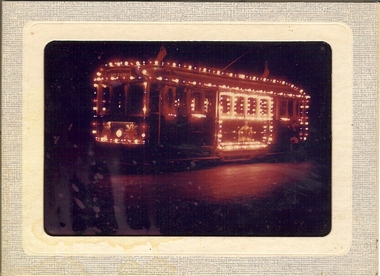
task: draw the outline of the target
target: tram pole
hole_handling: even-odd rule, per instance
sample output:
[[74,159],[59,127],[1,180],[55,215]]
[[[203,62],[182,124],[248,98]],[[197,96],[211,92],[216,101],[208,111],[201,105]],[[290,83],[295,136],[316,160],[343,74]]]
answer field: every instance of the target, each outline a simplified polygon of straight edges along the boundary
[[249,50],[240,56],[225,67],[222,69],[222,73],[223,72],[229,67],[241,58],[253,50],[254,49],[251,49]]

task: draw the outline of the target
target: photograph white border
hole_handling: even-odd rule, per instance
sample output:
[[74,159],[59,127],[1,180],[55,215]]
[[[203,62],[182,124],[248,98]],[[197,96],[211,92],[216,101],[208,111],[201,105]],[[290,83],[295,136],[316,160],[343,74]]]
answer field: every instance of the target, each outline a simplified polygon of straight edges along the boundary
[[[132,255],[136,254],[143,255],[250,256],[301,255],[317,256],[326,255],[344,255],[349,251],[352,238],[352,113],[353,69],[353,39],[351,30],[347,25],[340,23],[292,23],[202,22],[139,23],[117,22],[30,22],[25,26],[23,36],[23,145],[22,150],[23,226],[22,235],[24,252],[29,255]],[[325,237],[142,237],[54,237],[46,234],[43,227],[43,174],[44,146],[43,139],[44,115],[44,70],[43,65],[44,47],[53,40],[66,41],[250,41],[254,42],[271,41],[279,42],[302,41],[323,41],[328,43],[332,49],[332,172],[332,231]]]

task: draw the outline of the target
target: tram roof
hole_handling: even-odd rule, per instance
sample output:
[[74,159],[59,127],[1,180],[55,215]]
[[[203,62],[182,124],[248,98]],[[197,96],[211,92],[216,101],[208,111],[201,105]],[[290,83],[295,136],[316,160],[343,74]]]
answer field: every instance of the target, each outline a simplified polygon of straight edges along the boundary
[[[116,62],[110,62],[106,64],[97,71],[94,80],[95,83],[108,83],[114,81],[128,81],[132,80],[143,81],[154,80],[161,81],[165,83],[169,83],[209,87],[210,88],[214,87],[230,89],[236,89],[250,91],[261,91],[265,93],[295,97],[310,98],[303,89],[291,83],[281,80],[231,72],[226,72],[216,69],[199,66],[185,65],[173,62],[138,62],[118,61]],[[130,76],[121,76],[119,73],[114,76],[106,73],[111,71],[118,72],[126,71],[130,68]]]

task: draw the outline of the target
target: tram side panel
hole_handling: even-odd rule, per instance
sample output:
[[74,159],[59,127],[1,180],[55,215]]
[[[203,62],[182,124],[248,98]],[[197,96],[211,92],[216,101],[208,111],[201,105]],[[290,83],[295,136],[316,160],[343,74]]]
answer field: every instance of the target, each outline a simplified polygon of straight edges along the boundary
[[222,90],[219,97],[218,116],[218,136],[216,154],[223,159],[247,159],[261,154],[267,150],[269,145],[272,141],[272,135],[273,129],[272,120],[273,106],[271,97],[267,96],[250,93],[240,90]]
[[[216,91],[206,91],[197,87],[193,87],[166,85],[162,85],[160,89],[159,116],[159,118],[154,118],[155,115],[152,111],[150,114],[151,132],[156,131],[160,145],[176,146],[185,145],[196,147],[214,147],[215,138]],[[152,88],[150,98],[156,93]],[[151,133],[151,137],[154,137],[155,133]]]
[[[96,140],[102,144],[117,145],[123,146],[127,151],[133,148],[157,147],[155,148],[189,145],[195,149],[209,147],[210,151],[219,156],[236,157],[242,156],[246,158],[271,150],[277,151],[287,150],[291,144],[290,133],[297,136],[298,142],[306,141],[308,133],[308,121],[307,112],[309,96],[287,92],[266,92],[264,88],[252,88],[245,82],[241,88],[236,82],[221,84],[221,78],[214,79],[219,85],[213,86],[208,77],[204,76],[192,82],[159,77],[155,78],[145,78],[128,68],[112,68],[105,71],[101,77],[97,77],[94,86],[98,89],[94,93],[94,112],[93,133]],[[193,81],[195,76],[191,75]]]

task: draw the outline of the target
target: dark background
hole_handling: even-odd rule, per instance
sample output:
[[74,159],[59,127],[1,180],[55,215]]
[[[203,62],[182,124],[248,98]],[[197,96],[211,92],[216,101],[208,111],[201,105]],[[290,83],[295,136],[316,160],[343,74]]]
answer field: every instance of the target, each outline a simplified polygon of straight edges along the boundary
[[45,149],[49,152],[54,136],[62,138],[67,134],[67,128],[70,127],[71,142],[86,143],[91,141],[89,125],[91,120],[92,108],[91,96],[93,91],[92,82],[95,71],[104,64],[114,60],[137,60],[142,61],[155,60],[162,44],[166,46],[167,54],[163,61],[169,61],[196,66],[203,66],[211,68],[222,69],[245,53],[246,54],[230,66],[226,71],[261,76],[267,60],[270,72],[268,77],[287,81],[304,89],[311,97],[309,113],[310,121],[310,136],[309,143],[314,142],[313,151],[322,151],[330,157],[331,139],[331,59],[332,55],[330,46],[323,42],[220,42],[91,42],[53,41],[45,47]]
[[[130,235],[126,228],[116,224],[126,218],[130,229],[149,229],[149,218],[153,218],[161,235],[236,235],[271,236],[322,236],[328,234],[331,224],[331,48],[323,42],[261,43],[255,42],[85,42],[56,41],[46,45],[45,54],[45,184],[44,190],[45,228],[50,234],[90,234],[96,234],[88,228],[90,224],[102,230],[100,234]],[[225,71],[230,72],[262,76],[267,61],[270,72],[268,77],[286,81],[301,87],[311,96],[309,112],[309,137],[299,154],[269,155],[253,164],[222,165],[210,170],[200,164],[193,168],[205,169],[196,173],[180,174],[181,178],[172,180],[175,174],[165,173],[177,170],[177,165],[169,168],[158,166],[157,172],[148,173],[132,172],[112,174],[113,182],[107,172],[110,162],[102,163],[101,150],[95,147],[90,128],[93,111],[92,97],[94,90],[92,81],[98,68],[111,61],[144,61],[155,60],[162,44],[166,46],[167,54],[164,61],[209,68],[222,69],[243,55]],[[234,185],[231,190],[229,181],[218,183],[212,181],[222,175],[243,179],[239,183],[238,193],[247,193],[238,201],[233,195],[236,190]],[[232,191],[226,202],[212,202],[204,199],[208,191],[213,195],[223,191]],[[102,214],[101,219],[94,217],[92,205],[97,203],[85,201],[94,196],[100,199]],[[121,208],[125,208],[126,216],[119,211],[115,212],[113,194],[125,193]],[[269,195],[263,198],[255,198],[255,185],[261,190],[272,189]],[[98,184],[93,177],[98,171],[107,176]],[[197,174],[203,176],[195,186],[190,185]],[[87,207],[81,209],[73,197],[78,197]],[[200,192],[193,188],[198,185],[206,188]],[[111,151],[111,155],[119,156],[120,151]],[[273,185],[274,176],[278,177],[277,185]],[[131,201],[131,196],[142,201],[137,202]],[[192,166],[182,164],[185,171]],[[81,188],[73,191],[72,184]],[[139,206],[146,206],[144,214]],[[72,225],[66,213],[70,212]],[[209,189],[216,184],[215,191]]]

